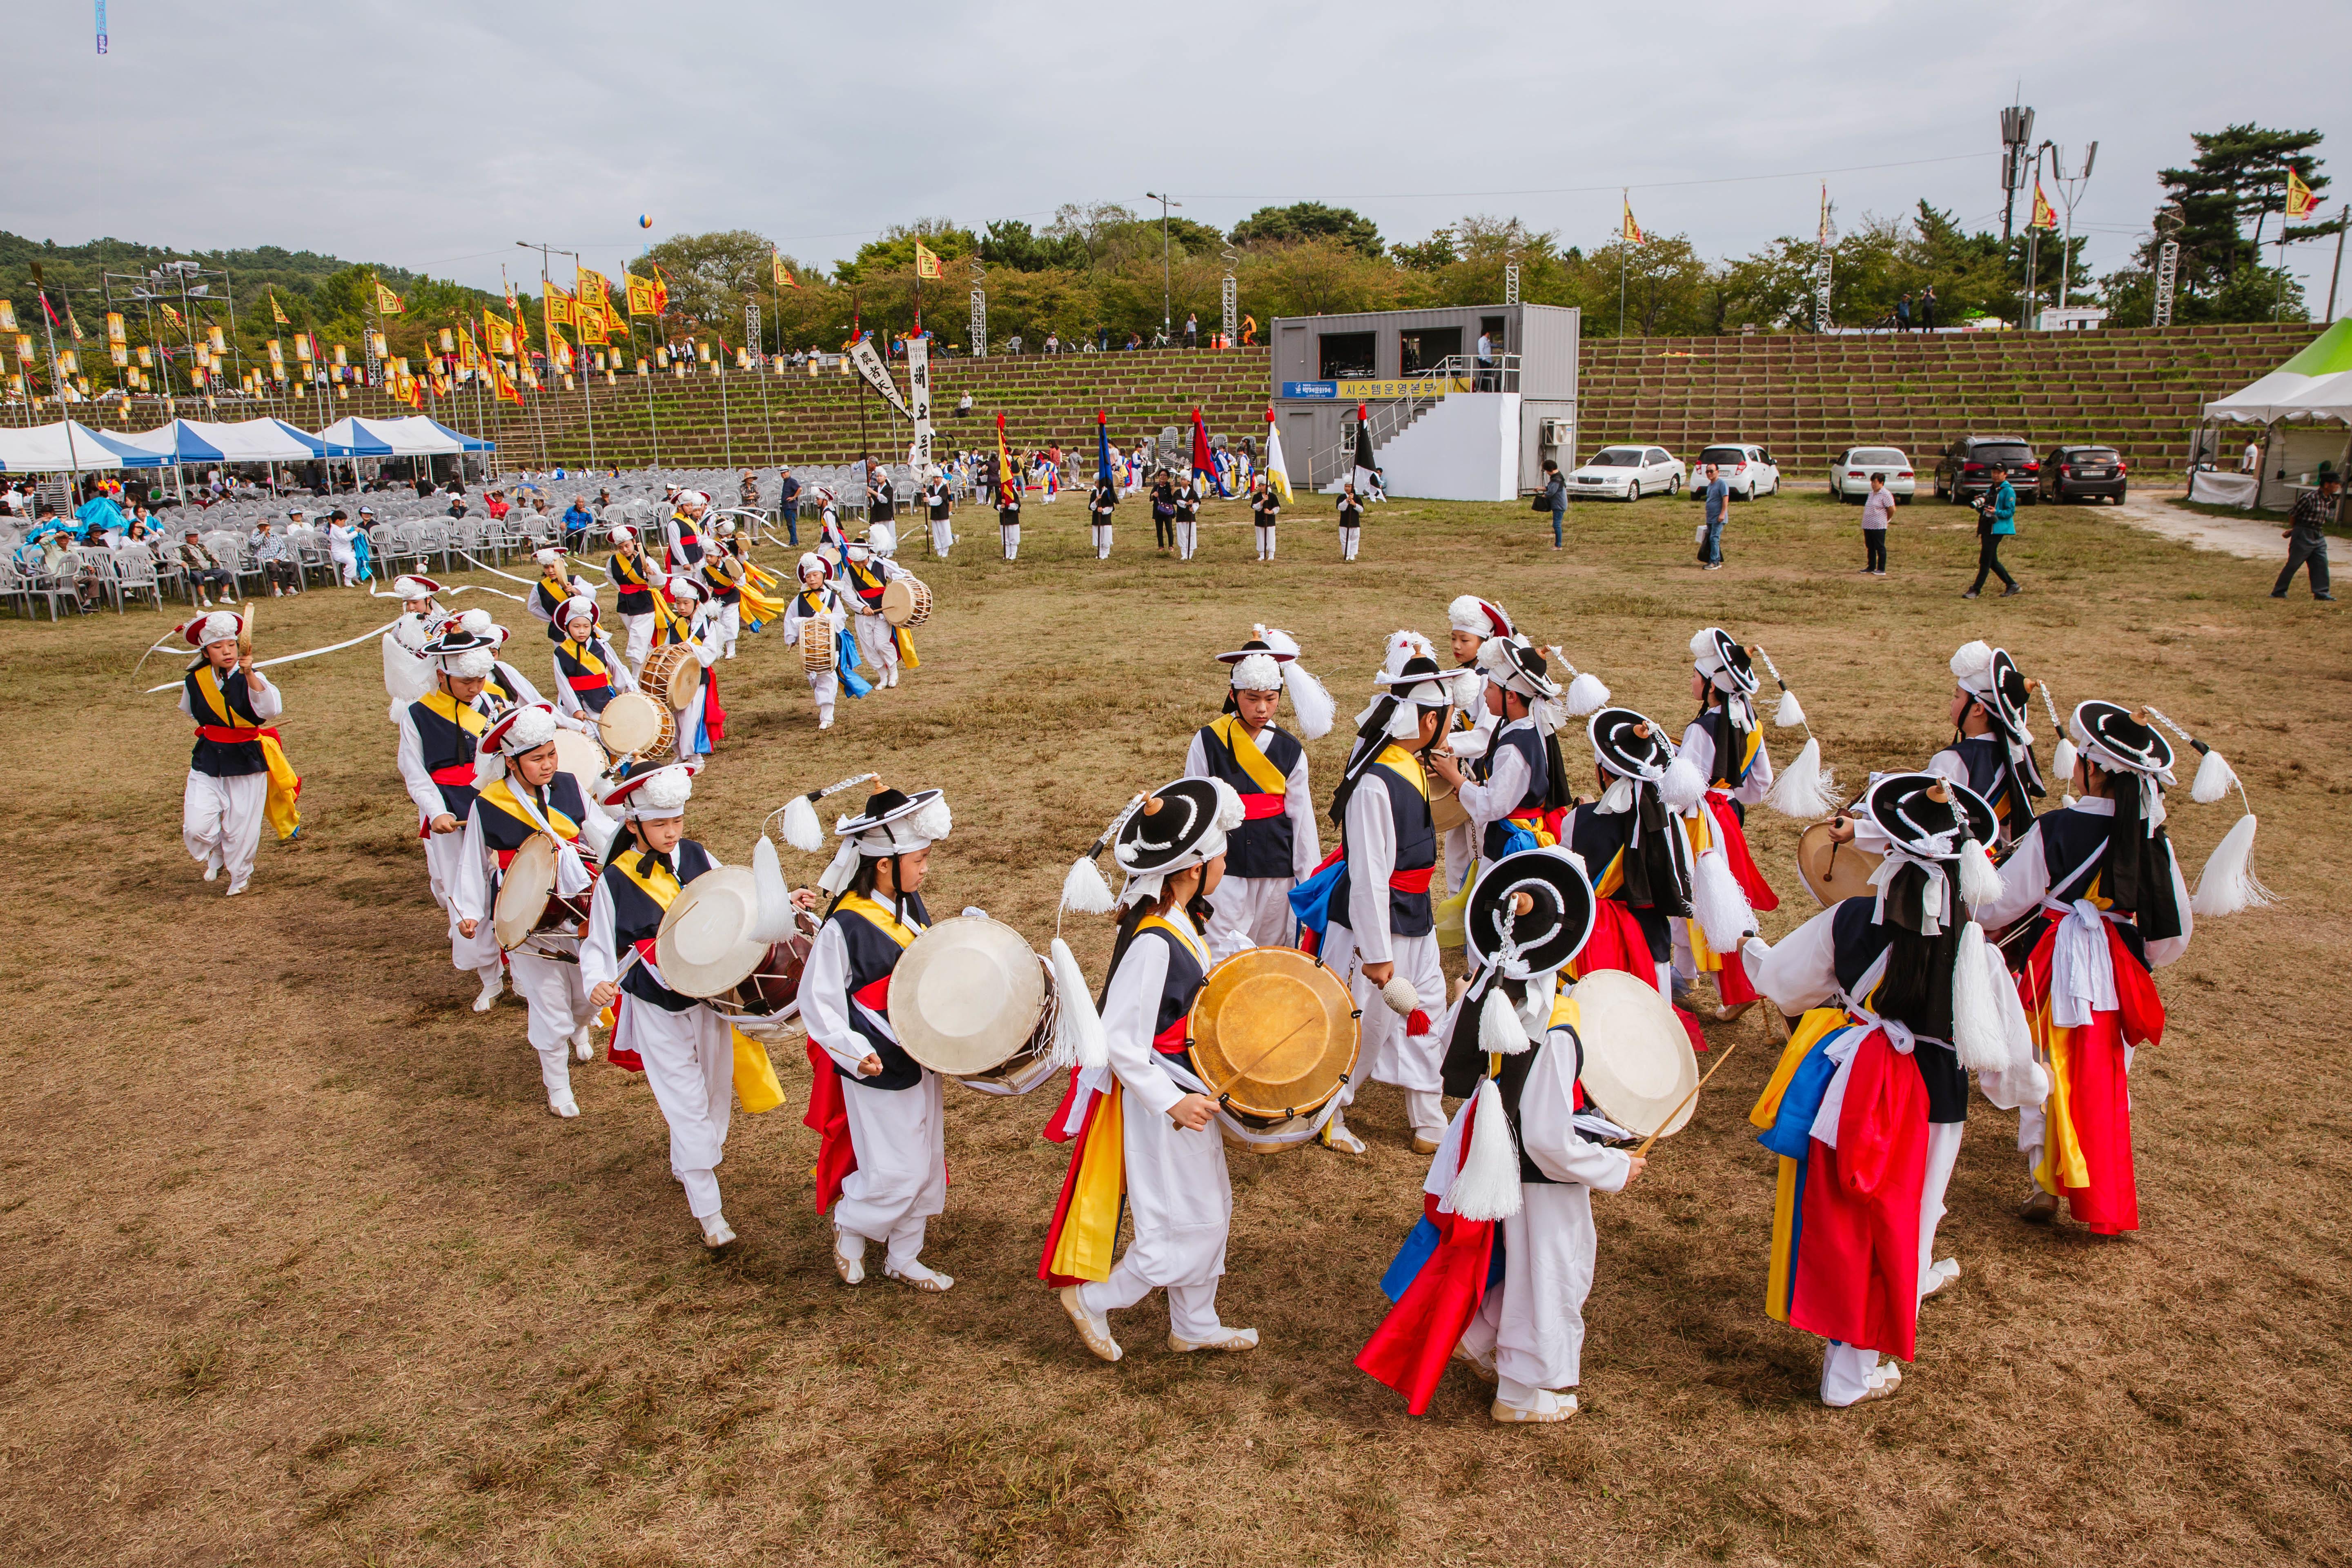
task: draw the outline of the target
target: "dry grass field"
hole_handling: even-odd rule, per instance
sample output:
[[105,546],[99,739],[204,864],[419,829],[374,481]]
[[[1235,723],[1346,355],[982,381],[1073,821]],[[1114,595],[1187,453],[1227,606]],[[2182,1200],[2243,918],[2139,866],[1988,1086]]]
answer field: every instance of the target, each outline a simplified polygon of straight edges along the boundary
[[[1924,1310],[1918,1360],[1895,1401],[1833,1414],[1814,1402],[1819,1347],[1759,1308],[1773,1173],[1743,1118],[1773,1058],[1756,1017],[1716,1032],[1749,1042],[1631,1193],[1602,1200],[1581,1415],[1561,1427],[1495,1428],[1480,1385],[1451,1380],[1422,1420],[1349,1363],[1386,1306],[1375,1282],[1416,1214],[1420,1176],[1392,1089],[1368,1090],[1354,1119],[1372,1152],[1238,1161],[1224,1317],[1265,1334],[1250,1356],[1171,1356],[1157,1300],[1118,1321],[1128,1361],[1088,1358],[1033,1270],[1066,1156],[1036,1136],[1053,1100],[950,1092],[951,1194],[927,1256],[959,1279],[946,1298],[835,1281],[811,1194],[805,1063],[779,1056],[789,1105],[736,1121],[721,1176],[740,1244],[706,1256],[667,1171],[662,1121],[642,1079],[601,1062],[576,1069],[581,1120],[548,1116],[516,1000],[477,1016],[428,895],[372,647],[286,668],[288,748],[306,779],[299,840],[265,846],[250,895],[225,902],[178,845],[187,725],[129,675],[159,616],[0,626],[0,689],[29,749],[14,810],[18,915],[0,958],[12,1005],[0,1089],[0,1269],[13,1329],[0,1368],[0,1563],[79,1565],[954,1563],[1728,1563],[2094,1564],[2352,1562],[2352,1440],[2346,1435],[2348,1129],[2342,1094],[2352,635],[2331,606],[2263,597],[2272,569],[2136,532],[2100,509],[2029,509],[2011,554],[2025,596],[1961,602],[1974,541],[1960,511],[1924,502],[1899,514],[1888,582],[1860,578],[1854,511],[1797,494],[1737,509],[1723,573],[1694,570],[1686,500],[1575,508],[1565,552],[1525,509],[1400,502],[1375,512],[1359,563],[1342,568],[1319,504],[1261,569],[1238,507],[1212,508],[1199,561],[1160,557],[1140,505],[1123,507],[1117,558],[1091,560],[1077,502],[1034,510],[1021,562],[1003,564],[983,515],[948,564],[905,553],[939,596],[918,672],[815,733],[803,682],[772,635],[722,668],[733,728],[698,792],[689,830],[733,860],[784,795],[870,766],[896,784],[946,786],[957,828],[933,861],[932,908],[982,904],[1045,943],[1063,867],[1130,791],[1174,775],[1223,678],[1208,658],[1262,619],[1291,629],[1349,715],[1391,628],[1443,633],[1452,595],[1487,593],[1633,702],[1680,728],[1693,630],[1717,622],[1772,650],[1843,773],[1919,763],[1947,736],[1948,655],[1974,635],[2002,642],[2061,696],[2155,702],[2232,757],[2264,819],[2257,864],[2284,905],[2208,925],[2162,982],[2172,1027],[2136,1077],[2144,1231],[2116,1242],[2021,1225],[2013,1124],[1979,1101],[1942,1234],[1966,1272]],[[266,609],[264,656],[352,637],[385,617],[386,603],[318,590]],[[1790,859],[1798,826],[1759,812],[1750,828],[1783,901],[1770,935],[1811,912]],[[2172,826],[2193,868],[2237,814],[2183,795]],[[1312,748],[1319,795],[1335,778],[1345,731]],[[1097,980],[1108,932],[1093,920],[1071,934]]]

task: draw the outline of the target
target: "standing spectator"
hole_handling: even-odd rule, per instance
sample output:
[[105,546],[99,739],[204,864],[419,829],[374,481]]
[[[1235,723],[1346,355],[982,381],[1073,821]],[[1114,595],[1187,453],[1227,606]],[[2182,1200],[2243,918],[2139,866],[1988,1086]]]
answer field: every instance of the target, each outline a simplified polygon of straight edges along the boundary
[[1262,479],[1257,481],[1252,506],[1257,547],[1257,560],[1261,563],[1271,563],[1276,558],[1277,529],[1281,507],[1279,497],[1270,483]]
[[1997,574],[2006,585],[2002,596],[2013,596],[2022,592],[1999,557],[2000,540],[2015,533],[2016,494],[2008,479],[2005,464],[1992,465],[1993,488],[1979,501],[1979,561],[1975,581],[1963,598],[1978,598],[1989,574]]
[[2261,445],[2259,439],[2251,436],[2241,456],[2240,471],[2246,474],[2253,474],[2259,471],[2261,455]]
[[289,540],[274,533],[270,521],[265,517],[257,521],[256,527],[248,541],[248,550],[255,563],[261,567],[273,596],[282,596],[294,582],[294,564]]
[[1705,532],[1698,553],[1703,570],[1719,570],[1722,564],[1721,538],[1727,517],[1729,490],[1716,464],[1708,463],[1704,469],[1706,483],[1703,492],[1705,510]]
[[1935,327],[1935,315],[1936,297],[1933,286],[1929,285],[1923,290],[1918,302],[1917,313],[1922,331],[1933,331]]
[[1198,345],[1198,325],[1196,313],[1188,312],[1184,331],[1185,347],[1189,350],[1196,349]]
[[[1563,548],[1563,525],[1566,504],[1566,492],[1564,481],[1555,459],[1546,458],[1542,466],[1544,475],[1543,505],[1551,512],[1555,550]],[[1349,485],[1347,493],[1352,499],[1353,488]]]
[[1174,486],[1169,475],[1164,470],[1157,476],[1151,494],[1151,508],[1155,529],[1155,546],[1163,551],[1173,548],[1175,543],[1175,528],[1176,500]]
[[755,470],[747,468],[741,471],[739,489],[740,503],[745,509],[757,509],[760,502],[760,489]]
[[576,554],[580,550],[581,537],[595,522],[595,516],[588,508],[584,495],[575,496],[573,501],[562,515],[561,521],[565,535],[567,548]]
[[1483,327],[1475,342],[1475,360],[1477,371],[1476,388],[1482,392],[1496,390],[1494,383],[1494,350],[1490,334]]
[[802,485],[787,465],[781,471],[779,496],[779,515],[788,530],[789,542],[797,547],[797,519]]
[[1864,500],[1861,525],[1866,550],[1866,563],[1863,574],[1883,578],[1886,575],[1885,533],[1895,511],[1896,499],[1885,487],[1885,473],[1874,471],[1869,478],[1870,490]]
[[2290,541],[2287,563],[2276,581],[2271,597],[2284,599],[2297,572],[2308,563],[2311,590],[2315,600],[2332,602],[2325,527],[2337,516],[2342,492],[2342,474],[2332,469],[2320,475],[2317,488],[2298,499],[2290,516],[2290,528],[2282,532]]
[[1106,322],[1098,324],[1096,336],[1096,345],[1097,353],[1108,353],[1110,346],[1110,330]]
[[196,607],[206,610],[212,607],[211,594],[216,592],[223,605],[235,603],[235,577],[213,553],[201,543],[197,530],[191,528],[186,532],[177,553],[179,563],[185,572],[195,596]]
[[1911,295],[1906,291],[1899,297],[1895,305],[1895,313],[1898,331],[1908,331],[1911,326],[1912,315]]

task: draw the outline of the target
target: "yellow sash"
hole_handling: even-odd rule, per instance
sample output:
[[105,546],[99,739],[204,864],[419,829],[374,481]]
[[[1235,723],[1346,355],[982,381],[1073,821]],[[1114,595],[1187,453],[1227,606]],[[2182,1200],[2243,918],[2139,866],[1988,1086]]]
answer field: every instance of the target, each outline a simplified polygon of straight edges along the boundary
[[1236,714],[1225,714],[1212,723],[1208,728],[1232,753],[1239,765],[1262,793],[1277,797],[1286,795],[1286,778],[1273,764]]
[[1403,777],[1427,800],[1428,787],[1423,764],[1416,753],[1407,752],[1391,741],[1375,760],[1374,764],[1391,769]]
[[609,675],[606,668],[593,650],[593,647],[566,638],[558,646],[562,649],[590,675]]
[[1192,952],[1205,971],[1212,963],[1209,950],[1199,938],[1161,916],[1150,916],[1139,923],[1138,931],[1155,927],[1167,931]]
[[682,889],[673,871],[657,862],[649,874],[641,874],[635,867],[646,852],[635,847],[624,850],[612,861],[610,868],[618,870],[666,911]]
[[467,734],[477,738],[485,732],[488,721],[481,712],[469,704],[460,704],[447,690],[437,690],[426,695],[422,700],[427,709],[457,726]]
[[[297,804],[302,782],[276,736],[263,733],[255,737],[262,749],[268,781],[265,800],[265,818],[282,842],[299,831],[300,820]],[[208,662],[199,670],[196,687],[218,726],[238,729],[260,729],[232,710],[221,689],[217,672]]]
[[[510,778],[501,778],[478,793],[478,800],[505,813],[534,832],[539,831],[539,823],[512,791]],[[564,839],[576,842],[580,836],[580,826],[551,804],[544,808],[545,821]]]
[[858,913],[902,949],[910,944],[919,931],[898,921],[889,908],[865,895],[852,892],[843,896],[836,908]]
[[1072,1156],[1079,1166],[1066,1211],[1047,1269],[1061,1278],[1104,1281],[1111,1270],[1125,1189],[1122,1086],[1114,1078]]

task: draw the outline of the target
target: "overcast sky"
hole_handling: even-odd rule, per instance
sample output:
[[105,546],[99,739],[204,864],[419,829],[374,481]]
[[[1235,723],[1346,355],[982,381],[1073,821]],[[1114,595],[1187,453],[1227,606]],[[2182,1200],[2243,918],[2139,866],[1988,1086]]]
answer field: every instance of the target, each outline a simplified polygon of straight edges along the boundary
[[[1369,0],[1320,4],[789,5],[355,0],[309,5],[110,0],[109,53],[95,54],[93,5],[57,0],[11,15],[10,63],[43,101],[20,103],[0,156],[0,227],[67,244],[106,236],[191,248],[278,243],[495,285],[519,238],[583,250],[607,270],[664,234],[744,226],[808,260],[829,264],[888,224],[919,216],[1045,220],[1058,203],[1173,194],[1188,216],[1225,228],[1259,205],[1317,198],[1360,209],[1391,239],[1415,239],[1467,211],[1517,216],[1574,245],[1606,242],[1624,184],[1652,233],[1687,233],[1705,256],[1741,255],[1783,234],[1811,234],[1822,177],[1846,226],[1927,198],[1975,226],[1999,224],[1997,110],[2020,90],[2073,167],[2094,138],[2099,159],[2074,216],[2098,272],[2120,264],[2149,219],[2158,167],[2188,162],[2189,132],[2239,121],[2325,132],[2342,195],[2352,195],[2352,96],[2343,85],[2352,10],[2340,0],[2279,0],[2234,10],[2174,1],[1921,5],[1844,1],[1610,8]],[[2333,249],[2319,243],[2288,252],[2323,305]]]

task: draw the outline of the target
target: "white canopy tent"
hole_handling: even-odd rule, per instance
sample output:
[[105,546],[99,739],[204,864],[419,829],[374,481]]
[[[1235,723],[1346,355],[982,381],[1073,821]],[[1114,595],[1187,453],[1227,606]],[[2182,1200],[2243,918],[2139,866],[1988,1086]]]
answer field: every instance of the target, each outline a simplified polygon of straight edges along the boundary
[[[2344,469],[2352,460],[2352,317],[2336,322],[2284,364],[2236,392],[2204,405],[2208,421],[2264,426],[2257,475],[2192,471],[2189,499],[2243,507],[2289,505],[2314,482],[2321,468]],[[2200,436],[2200,450],[2209,443]]]
[[152,468],[169,465],[170,458],[133,446],[122,437],[107,435],[74,421],[61,421],[49,425],[27,427],[0,427],[0,470],[11,473],[94,472],[130,468]]
[[463,435],[425,416],[416,416],[389,420],[373,420],[347,416],[321,431],[320,437],[336,456],[384,457],[422,457],[454,456],[495,450],[494,443]]

